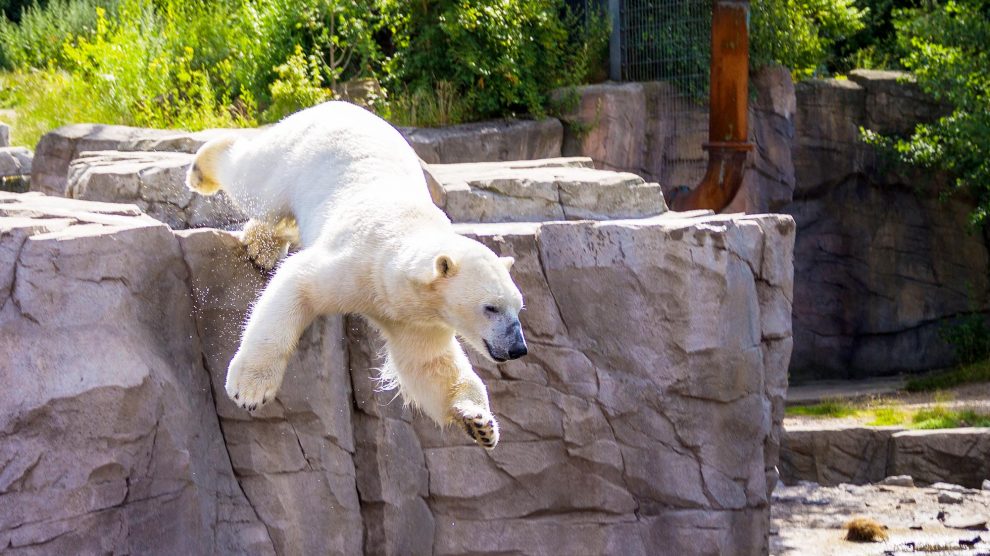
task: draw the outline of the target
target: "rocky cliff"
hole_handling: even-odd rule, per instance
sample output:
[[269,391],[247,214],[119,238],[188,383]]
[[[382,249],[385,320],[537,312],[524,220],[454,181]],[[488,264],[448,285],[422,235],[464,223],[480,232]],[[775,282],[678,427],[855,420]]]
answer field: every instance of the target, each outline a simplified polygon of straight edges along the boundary
[[500,446],[489,455],[457,430],[442,431],[404,407],[392,392],[375,393],[370,371],[377,363],[376,337],[359,319],[322,318],[306,331],[276,402],[252,417],[226,400],[221,384],[248,306],[264,283],[232,233],[208,229],[175,232],[130,205],[0,193],[0,351],[0,458],[0,547],[13,554],[89,553],[196,554],[494,553],[751,554],[767,551],[768,493],[774,484],[791,336],[793,222],[788,216],[715,216],[670,213],[642,220],[460,225],[459,230],[518,260],[512,271],[527,300],[522,322],[532,343],[527,358],[498,366],[475,360],[504,428]]

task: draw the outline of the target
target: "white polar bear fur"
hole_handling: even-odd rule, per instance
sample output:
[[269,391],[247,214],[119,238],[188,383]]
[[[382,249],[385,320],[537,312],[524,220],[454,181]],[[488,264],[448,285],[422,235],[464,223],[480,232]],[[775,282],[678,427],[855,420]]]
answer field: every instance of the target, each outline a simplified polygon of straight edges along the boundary
[[[482,354],[500,319],[517,319],[523,300],[508,271],[513,259],[500,257],[478,242],[456,235],[448,218],[431,201],[418,157],[395,128],[363,109],[346,103],[330,102],[299,112],[251,138],[213,140],[201,148],[188,175],[189,188],[210,195],[222,187],[251,218],[243,237],[253,258],[269,267],[285,250],[296,223],[302,250],[285,259],[251,311],[239,348],[229,366],[225,391],[241,406],[252,410],[274,399],[300,334],[318,314],[359,313],[371,320],[386,340],[387,358],[380,375],[383,382],[397,385],[405,401],[417,407],[441,426],[460,421],[480,444],[490,449],[498,440],[497,421],[491,416],[487,392],[454,335],[458,334]],[[497,316],[485,313],[497,307]],[[480,430],[485,443],[474,434]]]

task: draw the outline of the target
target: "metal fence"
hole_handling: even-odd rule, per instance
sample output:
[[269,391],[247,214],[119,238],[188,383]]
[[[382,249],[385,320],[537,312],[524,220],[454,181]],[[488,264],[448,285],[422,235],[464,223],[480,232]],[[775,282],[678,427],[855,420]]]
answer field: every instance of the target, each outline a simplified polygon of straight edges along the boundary
[[707,98],[709,76],[712,0],[568,0],[569,7],[576,13],[582,15],[594,12],[607,15],[612,25],[610,48],[610,79],[617,81],[663,81],[671,83],[687,95],[700,99]]
[[663,81],[672,86],[653,89],[660,97],[652,97],[658,104],[653,111],[664,113],[665,127],[678,138],[676,148],[665,149],[662,161],[653,163],[658,173],[653,178],[672,185],[693,185],[700,180],[705,171],[707,157],[701,145],[707,139],[711,46],[712,0],[567,0],[573,12],[583,15],[594,12],[607,15],[611,26],[609,76],[612,81]]

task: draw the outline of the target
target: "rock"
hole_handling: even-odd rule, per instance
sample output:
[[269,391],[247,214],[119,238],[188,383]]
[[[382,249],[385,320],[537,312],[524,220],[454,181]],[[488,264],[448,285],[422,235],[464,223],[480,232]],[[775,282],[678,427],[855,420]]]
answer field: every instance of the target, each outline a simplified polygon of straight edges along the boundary
[[948,515],[943,522],[946,527],[956,529],[982,531],[988,530],[988,519],[986,515],[968,514],[965,513],[957,515]]
[[148,214],[175,229],[194,227],[228,227],[248,220],[224,192],[208,197],[194,193],[185,186],[185,176],[192,159],[192,154],[169,152],[89,151],[76,158],[69,167],[66,195],[71,198],[100,201],[133,203]]
[[879,484],[888,486],[909,487],[914,487],[915,485],[912,477],[908,475],[900,475],[896,476],[889,476],[880,481]]
[[560,122],[552,117],[541,120],[502,120],[464,124],[439,128],[401,128],[400,130],[423,161],[429,164],[445,163],[490,162],[552,158],[561,156],[561,145],[563,130]]
[[[403,553],[528,552],[654,554],[765,553],[768,549],[770,472],[777,463],[789,337],[785,329],[768,338],[767,299],[791,299],[789,272],[794,229],[788,217],[666,214],[641,220],[456,225],[459,231],[517,259],[513,272],[529,306],[521,316],[533,349],[527,358],[499,365],[470,356],[490,390],[494,410],[503,421],[502,443],[489,455],[456,430],[442,431],[373,384],[378,339],[356,318],[322,317],[303,334],[277,400],[254,416],[236,409],[223,393],[223,378],[247,309],[266,279],[252,267],[236,235],[207,229],[174,232],[129,205],[0,192],[0,346],[9,357],[0,364],[0,432],[0,546],[23,552]],[[760,296],[758,286],[782,291]]]
[[990,491],[990,479],[984,479],[981,485],[981,490],[986,491]]
[[954,492],[959,493],[963,493],[967,491],[967,489],[961,485],[952,483],[944,482],[934,482],[930,488],[942,491]]
[[[564,113],[565,128],[563,150],[564,156],[586,156],[592,158],[597,168],[636,173],[661,184],[668,195],[677,186],[693,187],[699,182],[707,167],[707,156],[701,146],[708,141],[708,112],[705,104],[692,101],[667,82],[607,83],[554,91],[554,98]],[[767,67],[755,73],[752,83],[757,97],[749,113],[750,140],[756,148],[748,163],[740,193],[724,212],[764,213],[778,210],[791,201],[795,183],[791,151],[794,138],[795,94],[789,72],[783,67]]]
[[905,431],[894,434],[891,439],[890,472],[898,474],[908,474],[923,483],[935,483],[943,481],[971,488],[978,488],[990,473],[990,429],[982,428],[963,428],[959,429]]
[[906,135],[913,131],[916,123],[927,122],[951,112],[948,106],[933,99],[921,91],[912,75],[906,72],[857,69],[848,73],[848,79],[866,90],[866,121],[864,125],[869,129],[885,134]]
[[[359,327],[351,328],[351,353],[365,354],[351,373],[359,409],[378,430],[367,453],[374,454],[385,438],[404,438],[409,418],[424,452],[426,472],[413,474],[389,488],[391,500],[375,505],[404,531],[434,526],[433,551],[438,554],[522,550],[559,538],[579,553],[586,549],[648,554],[672,545],[686,552],[763,549],[763,533],[753,538],[747,519],[758,529],[766,515],[759,509],[768,493],[765,471],[774,465],[767,447],[774,425],[769,416],[757,418],[767,407],[766,382],[722,376],[720,368],[746,369],[763,366],[762,348],[738,357],[734,352],[743,344],[761,345],[759,309],[738,321],[725,316],[745,309],[711,304],[729,292],[755,292],[751,266],[741,261],[753,258],[763,241],[779,239],[762,231],[780,226],[775,217],[735,220],[709,217],[710,230],[690,219],[661,216],[646,220],[533,224],[460,224],[456,229],[517,260],[512,272],[527,299],[522,324],[544,346],[529,358],[498,366],[471,356],[491,393],[493,407],[505,414],[500,450],[487,457],[471,448],[469,439],[456,434],[440,435],[431,425],[408,415],[387,393],[373,393],[364,361],[377,351]],[[624,294],[610,299],[614,311],[596,311],[580,301],[605,282]],[[380,499],[378,480],[389,460],[376,455],[370,476],[374,485],[360,490]],[[695,277],[693,287],[675,277],[694,263],[712,269]],[[763,436],[764,444],[714,449],[730,439]],[[417,507],[424,497],[433,513],[431,522],[399,509]],[[754,227],[757,243],[734,243],[739,228]],[[648,521],[626,521],[638,501],[639,508],[652,507]],[[633,329],[620,325],[621,318],[657,324]],[[668,531],[660,541],[650,535],[660,521]],[[718,246],[740,253],[741,257],[722,257]],[[562,517],[576,511],[591,518],[578,521]],[[727,293],[697,297],[694,288]],[[686,480],[657,482],[656,477],[677,475]],[[668,444],[678,449],[656,453],[655,446]],[[368,530],[377,547],[388,543]],[[689,416],[706,413],[706,425]],[[771,357],[767,369],[784,366]],[[726,362],[706,365],[698,357]],[[663,378],[655,376],[656,368],[667,369]],[[590,519],[602,520],[593,530]],[[548,493],[534,498],[526,492]],[[715,347],[725,341],[733,348]]]
[[140,214],[133,207],[0,193],[0,347],[6,355],[0,363],[0,429],[3,435],[0,450],[0,545],[13,553],[179,552],[192,554],[201,552],[274,554],[273,544],[234,476],[216,416],[208,375],[204,371],[186,269],[178,242],[166,226]]
[[954,364],[953,350],[939,336],[940,329],[975,306],[984,307],[990,295],[989,258],[985,236],[966,232],[974,203],[960,195],[943,202],[939,192],[948,190],[948,176],[926,174],[878,159],[877,153],[859,138],[860,126],[896,134],[939,117],[945,110],[920,96],[913,84],[900,82],[902,74],[856,71],[848,80],[808,80],[797,85],[796,134],[793,155],[797,186],[793,202],[781,210],[794,217],[798,227],[795,268],[794,342],[791,373],[794,378],[852,378],[929,370]]
[[963,497],[960,493],[944,491],[938,494],[937,501],[941,504],[961,504],[963,501]]
[[5,123],[0,123],[0,148],[10,147],[10,126]]
[[780,458],[781,477],[786,484],[793,484],[798,480],[814,481],[822,485],[833,486],[844,482],[859,484],[882,482],[888,475],[888,449],[891,437],[902,429],[836,426],[825,423],[788,427],[784,433]]
[[29,188],[33,157],[33,153],[25,147],[0,147],[0,190],[11,192],[25,192]]
[[31,190],[53,195],[64,195],[67,187],[67,174],[70,163],[84,151],[167,151],[193,153],[204,143],[212,138],[231,133],[249,135],[258,132],[254,129],[239,130],[221,129],[191,133],[182,131],[139,128],[125,126],[94,124],[75,124],[59,128],[44,135],[38,143],[35,154],[36,160],[32,170]]
[[521,162],[452,164],[433,164],[424,167],[434,200],[454,222],[496,222],[626,218],[653,216],[664,212],[666,208],[659,185],[645,183],[643,179],[632,174],[591,169],[591,160],[586,158],[564,158]]

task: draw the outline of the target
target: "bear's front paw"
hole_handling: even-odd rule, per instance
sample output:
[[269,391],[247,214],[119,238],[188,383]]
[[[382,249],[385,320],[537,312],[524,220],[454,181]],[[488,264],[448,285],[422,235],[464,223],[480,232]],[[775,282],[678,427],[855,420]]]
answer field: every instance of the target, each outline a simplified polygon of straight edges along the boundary
[[274,399],[281,383],[286,363],[279,361],[274,362],[257,360],[252,361],[248,358],[239,354],[231,361],[226,380],[225,389],[229,397],[241,408],[253,411],[263,406]]
[[251,261],[260,269],[264,271],[272,271],[285,254],[285,245],[278,242],[273,238],[265,238],[249,241],[246,245],[247,253]]
[[497,421],[489,411],[478,406],[470,408],[456,408],[455,411],[465,430],[470,437],[482,447],[489,450],[493,449],[497,444],[499,440],[499,426]]

